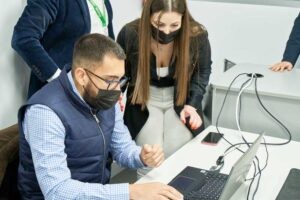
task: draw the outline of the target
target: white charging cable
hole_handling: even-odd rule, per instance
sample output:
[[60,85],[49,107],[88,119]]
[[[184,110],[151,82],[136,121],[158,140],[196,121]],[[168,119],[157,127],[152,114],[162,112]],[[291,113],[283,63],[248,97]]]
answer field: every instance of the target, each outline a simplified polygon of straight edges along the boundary
[[240,125],[240,121],[239,117],[240,119],[239,110],[240,102],[240,98],[244,90],[249,87],[252,83],[254,79],[254,73],[252,73],[250,81],[241,89],[238,95],[236,102],[236,110],[235,114],[236,118],[236,123],[239,131],[241,131]]

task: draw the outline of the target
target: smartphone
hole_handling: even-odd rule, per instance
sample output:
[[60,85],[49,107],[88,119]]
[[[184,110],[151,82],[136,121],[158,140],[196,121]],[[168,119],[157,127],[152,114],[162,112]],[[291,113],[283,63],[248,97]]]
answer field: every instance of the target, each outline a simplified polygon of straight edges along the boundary
[[209,132],[207,136],[206,134],[206,136],[202,141],[202,143],[213,145],[216,145],[220,140],[223,136],[223,134],[215,132]]

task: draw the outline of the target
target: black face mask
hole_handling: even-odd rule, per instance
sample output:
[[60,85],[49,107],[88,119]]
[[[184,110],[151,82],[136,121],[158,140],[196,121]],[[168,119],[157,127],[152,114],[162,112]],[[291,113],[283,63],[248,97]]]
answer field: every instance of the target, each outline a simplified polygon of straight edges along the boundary
[[120,90],[107,90],[99,89],[96,97],[92,97],[88,92],[86,89],[85,92],[83,96],[83,98],[93,109],[100,110],[106,110],[114,106],[120,98],[121,92]]
[[[163,44],[167,44],[173,41],[174,41],[174,40],[180,31],[180,29],[177,30],[169,33],[170,34],[166,34],[162,31],[158,29],[152,25],[151,26],[152,36],[156,41],[157,39],[159,43]],[[158,35],[158,39],[157,37]]]

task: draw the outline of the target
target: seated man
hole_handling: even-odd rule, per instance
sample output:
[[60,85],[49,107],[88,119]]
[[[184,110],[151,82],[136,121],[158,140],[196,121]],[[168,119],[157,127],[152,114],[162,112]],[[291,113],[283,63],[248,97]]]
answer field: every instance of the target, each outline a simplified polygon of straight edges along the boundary
[[183,196],[173,188],[160,183],[138,184],[121,184],[109,185],[111,160],[116,160],[122,167],[137,168],[145,166],[156,167],[162,163],[164,156],[161,148],[156,145],[145,145],[142,149],[133,142],[127,128],[123,123],[122,114],[119,106],[115,105],[120,95],[120,87],[125,81],[121,78],[124,74],[124,65],[125,55],[121,47],[112,40],[100,34],[90,34],[82,37],[75,44],[71,69],[66,66],[59,77],[45,86],[31,97],[25,105],[19,109],[20,149],[19,188],[23,199],[33,200],[38,199],[113,199],[117,200],[130,199],[179,199]]

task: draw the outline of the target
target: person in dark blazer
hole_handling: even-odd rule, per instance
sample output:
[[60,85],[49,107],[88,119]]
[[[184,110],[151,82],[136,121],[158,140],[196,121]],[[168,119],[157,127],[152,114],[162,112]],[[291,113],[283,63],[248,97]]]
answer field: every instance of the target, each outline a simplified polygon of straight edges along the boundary
[[28,94],[28,98],[47,83],[59,76],[61,69],[67,64],[71,63],[74,43],[79,38],[85,34],[93,32],[101,33],[109,36],[114,39],[114,35],[112,23],[113,14],[111,5],[109,0],[28,0],[25,8],[14,29],[12,40],[12,46],[25,61],[31,69],[31,74]]
[[274,64],[271,68],[271,70],[277,72],[281,72],[287,70],[287,71],[291,71],[295,64],[299,56],[300,52],[300,12],[299,14],[295,20],[293,28],[291,32],[288,40],[286,46],[284,54],[281,62]]
[[[153,144],[159,144],[163,147],[166,157],[170,155],[203,130],[202,111],[201,102],[207,86],[211,72],[211,50],[206,29],[189,15],[186,0],[180,0],[164,1],[160,0],[146,0],[143,9],[142,17],[129,23],[122,28],[117,38],[117,42],[122,46],[126,53],[127,57],[125,66],[126,76],[131,78],[127,91],[127,101],[124,116],[124,121],[129,129],[132,136],[140,146],[146,143]],[[138,170],[138,175],[141,176],[148,172],[148,169]]]

